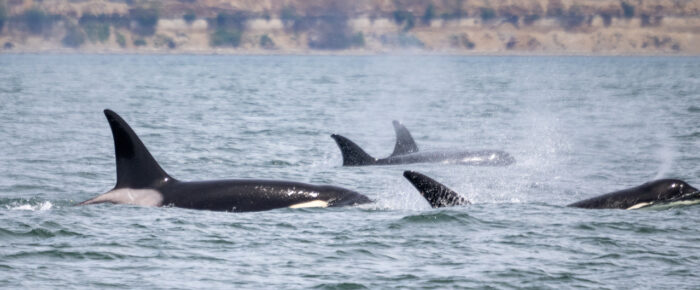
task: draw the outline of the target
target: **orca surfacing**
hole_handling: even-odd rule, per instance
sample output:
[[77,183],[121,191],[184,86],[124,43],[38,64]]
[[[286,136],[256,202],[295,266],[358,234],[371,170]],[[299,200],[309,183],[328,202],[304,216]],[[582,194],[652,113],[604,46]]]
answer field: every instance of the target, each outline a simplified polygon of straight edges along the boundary
[[393,153],[389,157],[383,158],[375,158],[366,153],[362,148],[347,138],[333,133],[331,136],[336,142],[340,150],[343,157],[343,166],[387,165],[419,163],[442,163],[471,165],[494,166],[506,166],[515,162],[514,158],[506,152],[498,150],[486,150],[470,151],[450,150],[420,151],[410,133],[405,127],[397,121],[393,121],[393,125],[396,133],[396,141]]
[[102,203],[129,204],[147,206],[159,206],[170,205],[183,208],[238,212],[267,210],[279,208],[326,207],[347,206],[372,202],[365,195],[340,187],[325,185],[315,185],[291,181],[242,179],[187,182],[177,180],[168,175],[155,160],[135,133],[121,117],[111,110],[105,110],[104,113],[110,125],[114,139],[117,173],[117,181],[115,187],[106,193],[80,203],[79,205]]
[[689,204],[700,203],[700,191],[681,180],[675,179],[662,179],[645,183],[639,186],[609,193],[570,204],[567,206],[574,207],[592,209],[604,209],[608,208],[625,209],[636,209],[662,205]]
[[[645,183],[639,186],[605,194],[568,205],[570,207],[574,207],[590,209],[636,209],[652,207],[658,207],[695,204],[700,203],[700,191],[681,180],[675,179],[662,179]],[[465,205],[470,203],[457,193],[451,190],[444,185],[422,174],[411,171],[405,171],[404,175],[434,208]]]

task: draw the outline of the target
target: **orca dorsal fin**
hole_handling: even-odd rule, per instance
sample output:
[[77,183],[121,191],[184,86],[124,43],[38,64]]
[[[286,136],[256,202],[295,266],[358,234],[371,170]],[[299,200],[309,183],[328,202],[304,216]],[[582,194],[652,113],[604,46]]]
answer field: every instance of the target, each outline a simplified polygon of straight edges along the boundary
[[444,185],[420,173],[411,171],[404,171],[404,177],[410,181],[413,185],[429,203],[434,208],[464,205],[470,204],[470,202]]
[[413,138],[410,133],[405,126],[398,121],[394,120],[392,123],[396,134],[396,141],[393,153],[390,155],[393,156],[402,155],[417,152],[419,151],[417,146]]
[[104,112],[112,131],[114,141],[117,173],[117,182],[115,188],[152,188],[157,187],[169,181],[173,180],[160,166],[154,159],[140,139],[126,122],[117,114],[106,108]]
[[343,159],[343,166],[349,166],[366,165],[375,163],[376,159],[372,157],[356,144],[347,138],[340,135],[332,134],[331,136],[336,142],[341,151]]

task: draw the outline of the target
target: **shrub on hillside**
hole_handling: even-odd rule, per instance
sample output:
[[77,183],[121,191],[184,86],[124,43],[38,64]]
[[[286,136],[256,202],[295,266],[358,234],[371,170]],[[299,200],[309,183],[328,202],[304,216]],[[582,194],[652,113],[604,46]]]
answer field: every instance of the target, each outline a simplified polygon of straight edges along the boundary
[[641,25],[642,27],[653,26],[658,26],[660,25],[663,18],[662,16],[652,16],[648,14],[645,13],[640,16],[641,20]]
[[347,25],[347,16],[340,14],[323,15],[317,19],[316,23],[310,27],[309,38],[308,44],[311,49],[328,49],[333,50],[349,48],[352,44],[352,36]]
[[480,8],[480,16],[483,21],[488,21],[494,19],[496,16],[495,10],[493,8],[483,7],[485,8]]
[[241,31],[245,30],[245,23],[248,17],[245,13],[239,11],[234,13],[219,13],[215,19],[214,19],[213,23],[216,28],[223,29],[235,29]]
[[191,10],[183,15],[183,20],[188,24],[192,24],[196,19],[196,15]]
[[166,46],[170,49],[172,49],[176,48],[176,44],[174,40],[170,37],[163,35],[156,35],[153,40],[153,43],[155,47],[161,47]]
[[141,38],[137,38],[139,39],[134,39],[133,44],[133,45],[138,47],[141,46],[146,46],[147,44],[145,40]]
[[402,30],[407,31],[411,29],[415,26],[415,19],[414,15],[410,12],[405,10],[397,10],[393,12],[393,16],[394,20],[398,25],[403,26]]
[[120,33],[117,32],[115,33],[116,41],[121,48],[125,48],[126,46],[126,40],[125,36]]
[[591,18],[586,16],[583,12],[581,7],[577,5],[572,5],[567,14],[559,17],[559,21],[564,28],[568,30],[576,28],[581,26],[585,24],[590,24]]
[[625,18],[633,18],[635,14],[635,8],[634,6],[623,1],[622,3],[621,1],[621,5],[623,12],[623,14]]
[[504,21],[504,22],[509,23],[516,27],[519,27],[519,16],[513,14],[507,13],[509,14],[503,15]]
[[153,35],[155,31],[159,18],[159,11],[154,7],[138,7],[130,9],[129,14],[130,19],[137,24],[137,27],[134,27],[134,32],[140,35]]
[[85,32],[88,39],[92,42],[104,42],[109,39],[110,33],[110,27],[107,16],[103,14],[99,15],[85,14],[79,19],[79,23],[82,28]]
[[293,26],[293,25],[300,17],[297,13],[295,8],[292,6],[286,6],[281,9],[280,14],[280,18],[285,26]]
[[469,39],[468,35],[465,33],[460,34],[462,35],[454,35],[454,34],[450,36],[450,45],[453,47],[459,48],[463,47],[471,50],[475,48],[475,43]]
[[534,14],[530,14],[523,17],[523,23],[526,25],[531,25],[536,21],[540,19],[540,15]]
[[436,14],[434,5],[432,3],[428,5],[421,19],[424,25],[430,25],[433,18],[435,18]]
[[460,19],[466,17],[467,17],[467,13],[460,7],[454,9],[447,12],[442,13],[440,16],[444,21],[447,21],[456,19]]
[[365,40],[364,35],[362,32],[358,32],[354,34],[351,40],[351,46],[356,47],[364,47],[365,45]]
[[239,31],[232,29],[217,28],[210,36],[210,46],[229,46],[236,47],[240,45],[242,33]]
[[236,47],[240,45],[242,35],[245,29],[245,23],[248,17],[242,12],[238,12],[234,13],[219,13],[216,18],[208,20],[215,29],[210,35],[210,46],[229,46]]
[[609,27],[611,25],[612,21],[612,14],[608,13],[601,13],[600,15],[603,21],[603,23],[605,27]]
[[273,40],[266,34],[265,34],[261,36],[259,42],[260,47],[261,47],[265,49],[273,49],[275,48],[275,44]]
[[24,23],[31,34],[41,34],[48,25],[49,27],[52,23],[52,18],[43,11],[37,8],[33,8],[26,10],[22,16]]
[[331,50],[346,49],[351,47],[364,46],[364,37],[362,34],[354,33],[348,25],[349,16],[347,15],[348,7],[341,1],[331,2],[331,4],[319,13],[317,17],[306,17],[305,24],[305,29],[309,30],[309,34],[308,44],[311,49],[327,49]]
[[280,18],[282,21],[286,30],[291,31],[297,33],[308,30],[316,23],[318,19],[314,17],[301,15],[296,10],[293,6],[285,6],[280,12]]
[[516,46],[518,43],[517,39],[514,37],[512,37],[506,42],[505,47],[506,45],[506,49],[511,50],[516,48]]
[[66,34],[62,40],[62,44],[67,47],[70,47],[75,48],[79,47],[85,42],[85,38],[84,34],[80,29],[80,28],[74,25],[67,26],[67,30]]

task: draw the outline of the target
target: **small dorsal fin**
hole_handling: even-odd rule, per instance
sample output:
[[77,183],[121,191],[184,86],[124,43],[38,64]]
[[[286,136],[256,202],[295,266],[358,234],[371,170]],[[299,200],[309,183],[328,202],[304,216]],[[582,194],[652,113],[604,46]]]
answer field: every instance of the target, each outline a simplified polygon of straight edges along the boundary
[[420,173],[411,171],[404,171],[404,177],[410,181],[414,186],[429,203],[434,208],[464,205],[470,204],[470,202],[444,185]]
[[396,141],[393,153],[390,155],[393,156],[402,155],[417,152],[419,151],[417,146],[413,138],[410,133],[403,124],[395,120],[392,122],[396,135]]
[[117,182],[115,188],[154,188],[173,179],[165,172],[155,160],[142,142],[126,122],[117,114],[109,109],[105,109],[104,113],[110,125],[114,139],[117,173]]
[[343,159],[343,166],[348,166],[367,165],[372,164],[377,161],[356,144],[347,138],[340,135],[332,134],[331,136],[336,142],[341,151]]

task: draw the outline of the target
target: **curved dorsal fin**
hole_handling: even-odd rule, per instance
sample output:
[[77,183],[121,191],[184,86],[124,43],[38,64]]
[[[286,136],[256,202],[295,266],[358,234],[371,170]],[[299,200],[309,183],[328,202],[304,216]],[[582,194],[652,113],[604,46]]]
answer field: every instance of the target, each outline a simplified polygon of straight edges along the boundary
[[154,188],[172,179],[158,164],[138,137],[126,122],[118,115],[118,114],[106,108],[104,112],[112,131],[114,141],[117,172],[117,182],[115,188]]
[[410,181],[414,186],[429,203],[434,208],[453,206],[466,205],[470,204],[470,202],[444,185],[420,173],[411,171],[404,171],[404,177]]
[[365,165],[372,164],[377,161],[356,144],[347,138],[340,135],[332,134],[331,136],[336,142],[341,151],[343,159],[343,166],[348,166]]
[[392,152],[391,156],[402,155],[417,152],[419,151],[417,146],[409,131],[406,128],[406,127],[399,122],[395,120],[392,122],[396,135],[396,142],[393,153]]

